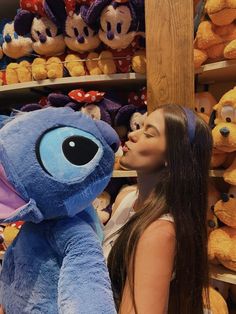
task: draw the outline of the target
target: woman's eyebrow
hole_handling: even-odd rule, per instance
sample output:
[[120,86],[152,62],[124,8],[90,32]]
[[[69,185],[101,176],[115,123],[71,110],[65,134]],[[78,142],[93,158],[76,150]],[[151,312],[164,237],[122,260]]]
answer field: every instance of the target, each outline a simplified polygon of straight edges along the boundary
[[146,130],[150,128],[153,128],[159,136],[160,134],[160,132],[157,127],[151,124],[147,124],[145,127]]

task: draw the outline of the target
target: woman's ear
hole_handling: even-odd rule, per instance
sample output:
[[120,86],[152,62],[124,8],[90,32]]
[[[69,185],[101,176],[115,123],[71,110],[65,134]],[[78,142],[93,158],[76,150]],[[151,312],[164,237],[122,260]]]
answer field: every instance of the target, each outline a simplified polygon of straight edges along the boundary
[[34,14],[28,11],[19,9],[21,10],[18,10],[17,14],[14,19],[14,28],[18,35],[19,35],[23,36],[28,34],[31,32],[31,28],[33,20],[35,16]]

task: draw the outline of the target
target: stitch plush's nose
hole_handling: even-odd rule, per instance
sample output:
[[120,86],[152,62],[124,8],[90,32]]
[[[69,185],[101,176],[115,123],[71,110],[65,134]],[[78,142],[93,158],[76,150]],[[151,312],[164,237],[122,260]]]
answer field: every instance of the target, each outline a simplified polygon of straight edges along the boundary
[[82,44],[86,41],[85,40],[83,36],[79,36],[78,35],[77,40],[80,44]]
[[5,39],[6,42],[9,43],[13,40],[12,39],[10,35],[8,34],[7,34],[4,39]]
[[107,34],[108,41],[109,40],[113,40],[114,39],[114,35],[112,31],[109,31]]
[[224,203],[228,202],[230,198],[229,197],[227,193],[222,193],[221,196],[221,198]]
[[45,35],[44,34],[40,34],[39,39],[41,43],[45,43],[47,39]]
[[220,129],[220,132],[223,137],[228,137],[229,133],[230,135],[230,130],[226,127],[224,127]]

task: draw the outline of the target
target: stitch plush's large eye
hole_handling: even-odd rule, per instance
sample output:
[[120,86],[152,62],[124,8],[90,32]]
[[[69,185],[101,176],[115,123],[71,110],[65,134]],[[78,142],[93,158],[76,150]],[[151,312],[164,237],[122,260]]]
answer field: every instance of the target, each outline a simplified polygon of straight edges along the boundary
[[89,133],[83,131],[72,127],[60,127],[55,129],[50,130],[43,135],[36,147],[36,154],[39,163],[44,170],[46,172],[53,177],[63,181],[71,181],[80,179],[86,176],[93,171],[94,167],[98,164],[103,154],[103,150],[100,142],[93,136]]
[[221,110],[221,117],[223,121],[228,122],[233,122],[235,117],[234,116],[234,108],[230,105],[225,105]]

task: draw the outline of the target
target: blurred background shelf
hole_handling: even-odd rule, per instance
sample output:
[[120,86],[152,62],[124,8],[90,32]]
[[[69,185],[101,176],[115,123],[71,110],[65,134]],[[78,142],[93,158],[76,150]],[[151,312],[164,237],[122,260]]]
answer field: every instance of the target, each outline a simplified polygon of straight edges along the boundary
[[210,63],[202,66],[194,72],[198,75],[198,83],[203,84],[211,84],[219,82],[232,81],[236,81],[236,60],[224,60],[226,61],[221,61],[213,63]]
[[234,272],[220,265],[211,265],[210,268],[210,277],[213,279],[217,279],[215,280],[226,282],[232,284],[236,284],[236,272]]
[[40,81],[34,81],[22,83],[0,86],[0,100],[16,98],[22,98],[31,97],[35,94],[40,93],[40,91],[48,92],[59,89],[66,89],[70,90],[74,88],[78,88],[82,86],[89,86],[90,89],[96,88],[96,89],[100,88],[104,89],[112,87],[119,87],[123,89],[130,88],[134,86],[143,86],[146,82],[146,76],[141,74],[133,73],[120,73],[122,74],[102,75],[90,75],[78,77],[66,77],[59,79],[52,80],[48,79]]

